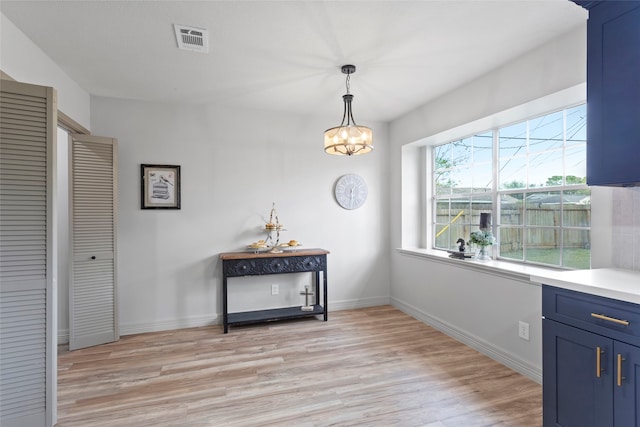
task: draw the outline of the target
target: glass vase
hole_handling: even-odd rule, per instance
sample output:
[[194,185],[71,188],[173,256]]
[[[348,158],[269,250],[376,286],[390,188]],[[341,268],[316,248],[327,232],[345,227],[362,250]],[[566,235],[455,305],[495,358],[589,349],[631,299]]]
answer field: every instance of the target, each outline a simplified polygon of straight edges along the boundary
[[486,261],[491,259],[487,246],[478,246],[477,252],[476,255],[476,259],[482,261]]

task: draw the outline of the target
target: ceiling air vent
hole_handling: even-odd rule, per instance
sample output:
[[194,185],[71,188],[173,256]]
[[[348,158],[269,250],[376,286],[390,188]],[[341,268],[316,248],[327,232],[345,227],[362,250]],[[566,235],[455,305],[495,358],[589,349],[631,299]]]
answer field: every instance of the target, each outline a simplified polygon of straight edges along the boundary
[[208,43],[208,30],[204,29],[174,24],[174,27],[178,48],[185,50],[195,51],[204,53],[208,53],[209,48]]

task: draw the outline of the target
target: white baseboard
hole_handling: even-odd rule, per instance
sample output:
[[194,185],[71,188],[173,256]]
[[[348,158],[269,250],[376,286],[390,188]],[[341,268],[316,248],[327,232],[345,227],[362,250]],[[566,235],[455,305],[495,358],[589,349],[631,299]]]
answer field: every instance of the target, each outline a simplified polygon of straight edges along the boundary
[[521,374],[531,379],[539,384],[542,384],[542,370],[524,361],[511,353],[495,346],[479,337],[457,328],[447,322],[430,315],[409,304],[395,298],[391,298],[391,305],[411,316],[440,331],[462,343],[478,351]]
[[[221,314],[212,314],[203,316],[195,316],[186,318],[174,319],[168,319],[160,321],[129,324],[120,324],[120,336],[151,332],[155,332],[195,327],[200,327],[214,325],[223,323]],[[384,305],[390,304],[390,297],[373,297],[371,298],[337,301],[330,301],[328,305],[329,307],[329,312],[334,311],[353,309]],[[63,329],[58,331],[58,344],[68,344],[69,340],[69,329]]]
[[[186,328],[208,326],[221,323],[221,317],[215,314],[204,316],[195,316],[187,318],[165,320],[161,321],[132,324],[120,324],[120,336],[151,332],[156,332]],[[58,344],[69,344],[69,329],[60,329],[58,332]]]
[[156,332],[186,328],[209,326],[219,324],[221,323],[221,317],[217,314],[210,314],[212,315],[196,316],[192,316],[187,318],[173,319],[168,319],[160,321],[140,323],[130,324],[120,324],[120,336],[151,332]]
[[385,305],[389,305],[391,300],[389,296],[385,297],[374,297],[359,299],[336,301],[329,301],[328,305],[329,307],[329,312],[361,308],[371,307]]

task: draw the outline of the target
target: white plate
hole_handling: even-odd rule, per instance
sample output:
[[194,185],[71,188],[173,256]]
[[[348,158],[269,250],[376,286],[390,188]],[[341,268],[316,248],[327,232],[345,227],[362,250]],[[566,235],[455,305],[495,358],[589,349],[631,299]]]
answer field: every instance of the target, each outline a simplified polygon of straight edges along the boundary
[[286,243],[280,245],[281,248],[286,251],[295,251],[298,247],[303,246],[299,243],[295,246],[290,246],[290,245]]

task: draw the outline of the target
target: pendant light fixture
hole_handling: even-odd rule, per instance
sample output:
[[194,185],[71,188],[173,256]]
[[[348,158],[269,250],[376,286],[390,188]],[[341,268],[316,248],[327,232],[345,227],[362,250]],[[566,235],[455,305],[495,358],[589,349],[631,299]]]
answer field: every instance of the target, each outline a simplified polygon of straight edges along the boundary
[[347,93],[343,95],[344,107],[343,117],[340,126],[331,128],[324,132],[324,149],[326,153],[331,154],[348,156],[366,154],[373,150],[373,140],[372,130],[365,126],[358,126],[353,118],[351,108],[353,97],[350,93],[350,75],[356,72],[356,67],[353,65],[343,65],[341,69],[342,73],[347,75],[346,80],[346,89]]

